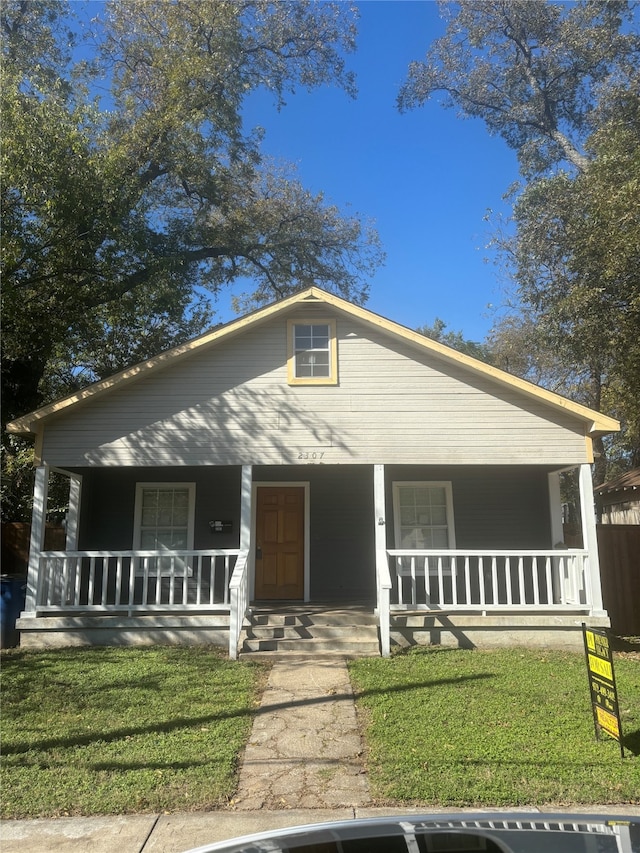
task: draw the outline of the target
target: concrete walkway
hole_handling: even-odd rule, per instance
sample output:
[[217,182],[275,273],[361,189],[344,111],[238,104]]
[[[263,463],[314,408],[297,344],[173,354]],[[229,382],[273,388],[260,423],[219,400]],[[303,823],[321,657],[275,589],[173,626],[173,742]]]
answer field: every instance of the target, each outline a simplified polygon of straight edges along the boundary
[[[380,809],[371,807],[353,698],[345,661],[339,658],[277,661],[273,667],[242,763],[237,796],[230,809],[216,812],[10,821],[0,821],[0,848],[3,853],[175,853],[242,835],[326,821],[361,819],[392,814],[440,813],[460,811],[455,809]],[[566,809],[586,813],[640,815],[640,807],[610,806]],[[534,813],[538,809],[517,809]]]
[[280,661],[273,667],[241,766],[239,786],[234,806],[240,809],[330,809],[362,806],[370,802],[368,783],[362,761],[363,751],[350,681],[345,661],[336,658],[310,661],[306,660]]

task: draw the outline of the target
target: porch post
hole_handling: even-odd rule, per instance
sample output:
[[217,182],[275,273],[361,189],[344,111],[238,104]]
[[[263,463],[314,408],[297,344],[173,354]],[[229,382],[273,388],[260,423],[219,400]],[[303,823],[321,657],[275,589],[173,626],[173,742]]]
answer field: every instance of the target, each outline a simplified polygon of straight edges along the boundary
[[78,540],[78,530],[82,481],[82,477],[77,475],[70,475],[69,506],[66,521],[66,550],[77,550]]
[[596,522],[591,467],[589,463],[583,463],[579,469],[579,480],[581,515],[583,539],[583,545],[588,553],[588,563],[591,613],[597,616],[607,615],[603,607],[598,550]]
[[390,585],[387,581],[388,575],[388,568],[386,550],[386,514],[384,465],[376,464],[374,468],[374,515],[375,537],[376,579],[378,615],[380,630],[381,656],[390,657]]
[[230,583],[229,643],[229,658],[237,661],[239,640],[245,615],[248,608],[248,591],[249,551],[251,543],[251,508],[252,486],[252,465],[243,465],[241,475],[241,504],[239,548],[248,553],[239,555]]
[[561,495],[560,484],[560,472],[550,472],[548,476],[549,502],[550,512],[551,534],[551,543],[553,547],[564,543],[564,538]]
[[243,465],[242,470],[241,493],[241,510],[240,533],[240,540],[239,545],[240,549],[249,551],[250,547],[251,533],[251,506],[252,484],[252,465]]
[[49,466],[44,464],[36,468],[35,475],[30,543],[26,593],[24,616],[35,616],[39,578],[40,551],[44,550],[49,479]]
[[[555,548],[564,547],[564,536],[560,482],[560,472],[555,471],[548,474],[549,507],[550,516],[551,546]],[[561,575],[562,569],[560,560],[552,559],[552,594],[554,603],[562,603],[562,580]]]

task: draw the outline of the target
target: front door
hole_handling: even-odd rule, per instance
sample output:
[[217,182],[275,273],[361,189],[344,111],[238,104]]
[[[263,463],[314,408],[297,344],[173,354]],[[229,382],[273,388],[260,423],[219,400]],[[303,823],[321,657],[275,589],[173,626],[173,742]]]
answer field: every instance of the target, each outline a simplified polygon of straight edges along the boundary
[[255,598],[259,600],[299,600],[304,598],[304,487],[292,486],[265,486],[257,488],[255,576]]

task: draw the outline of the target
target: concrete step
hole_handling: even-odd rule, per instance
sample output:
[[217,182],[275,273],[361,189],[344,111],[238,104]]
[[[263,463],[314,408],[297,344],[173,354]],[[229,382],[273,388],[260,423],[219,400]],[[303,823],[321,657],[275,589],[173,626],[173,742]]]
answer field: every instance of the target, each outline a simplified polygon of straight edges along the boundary
[[337,640],[350,639],[354,641],[377,639],[377,627],[373,625],[289,625],[282,626],[278,625],[250,625],[245,626],[246,636],[251,639],[294,639]]
[[371,656],[379,654],[379,645],[378,640],[372,641],[361,641],[330,639],[332,640],[321,640],[313,638],[305,639],[283,639],[279,638],[265,639],[253,639],[247,638],[242,641],[241,654],[249,652],[276,652],[307,653],[312,655],[318,652],[325,653],[338,653],[344,655],[354,655]]
[[317,655],[377,656],[380,652],[376,618],[372,611],[364,608],[334,608],[306,606],[279,606],[272,608],[254,608],[245,620],[240,646],[241,655]]
[[305,627],[310,626],[376,626],[377,622],[375,614],[369,611],[331,610],[286,610],[270,611],[262,609],[252,611],[245,621],[254,626],[292,627],[297,626]]

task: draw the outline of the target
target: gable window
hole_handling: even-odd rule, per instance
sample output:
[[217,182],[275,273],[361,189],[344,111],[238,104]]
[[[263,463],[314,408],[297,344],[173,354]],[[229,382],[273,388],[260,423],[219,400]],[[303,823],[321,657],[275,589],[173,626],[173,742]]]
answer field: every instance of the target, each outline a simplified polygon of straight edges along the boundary
[[288,322],[288,380],[290,384],[337,384],[337,350],[335,328],[335,320],[296,320]]
[[393,495],[396,548],[416,550],[429,549],[455,549],[455,538],[453,520],[453,506],[451,482],[426,482],[397,482],[393,484]]
[[170,552],[182,552],[193,549],[195,490],[195,483],[138,483],[136,489],[134,540],[134,550],[168,552],[166,557],[139,558],[138,570],[141,574],[146,566],[151,574],[169,573],[173,569],[176,573],[184,574],[187,567],[187,561],[184,555],[175,557],[169,556]]

